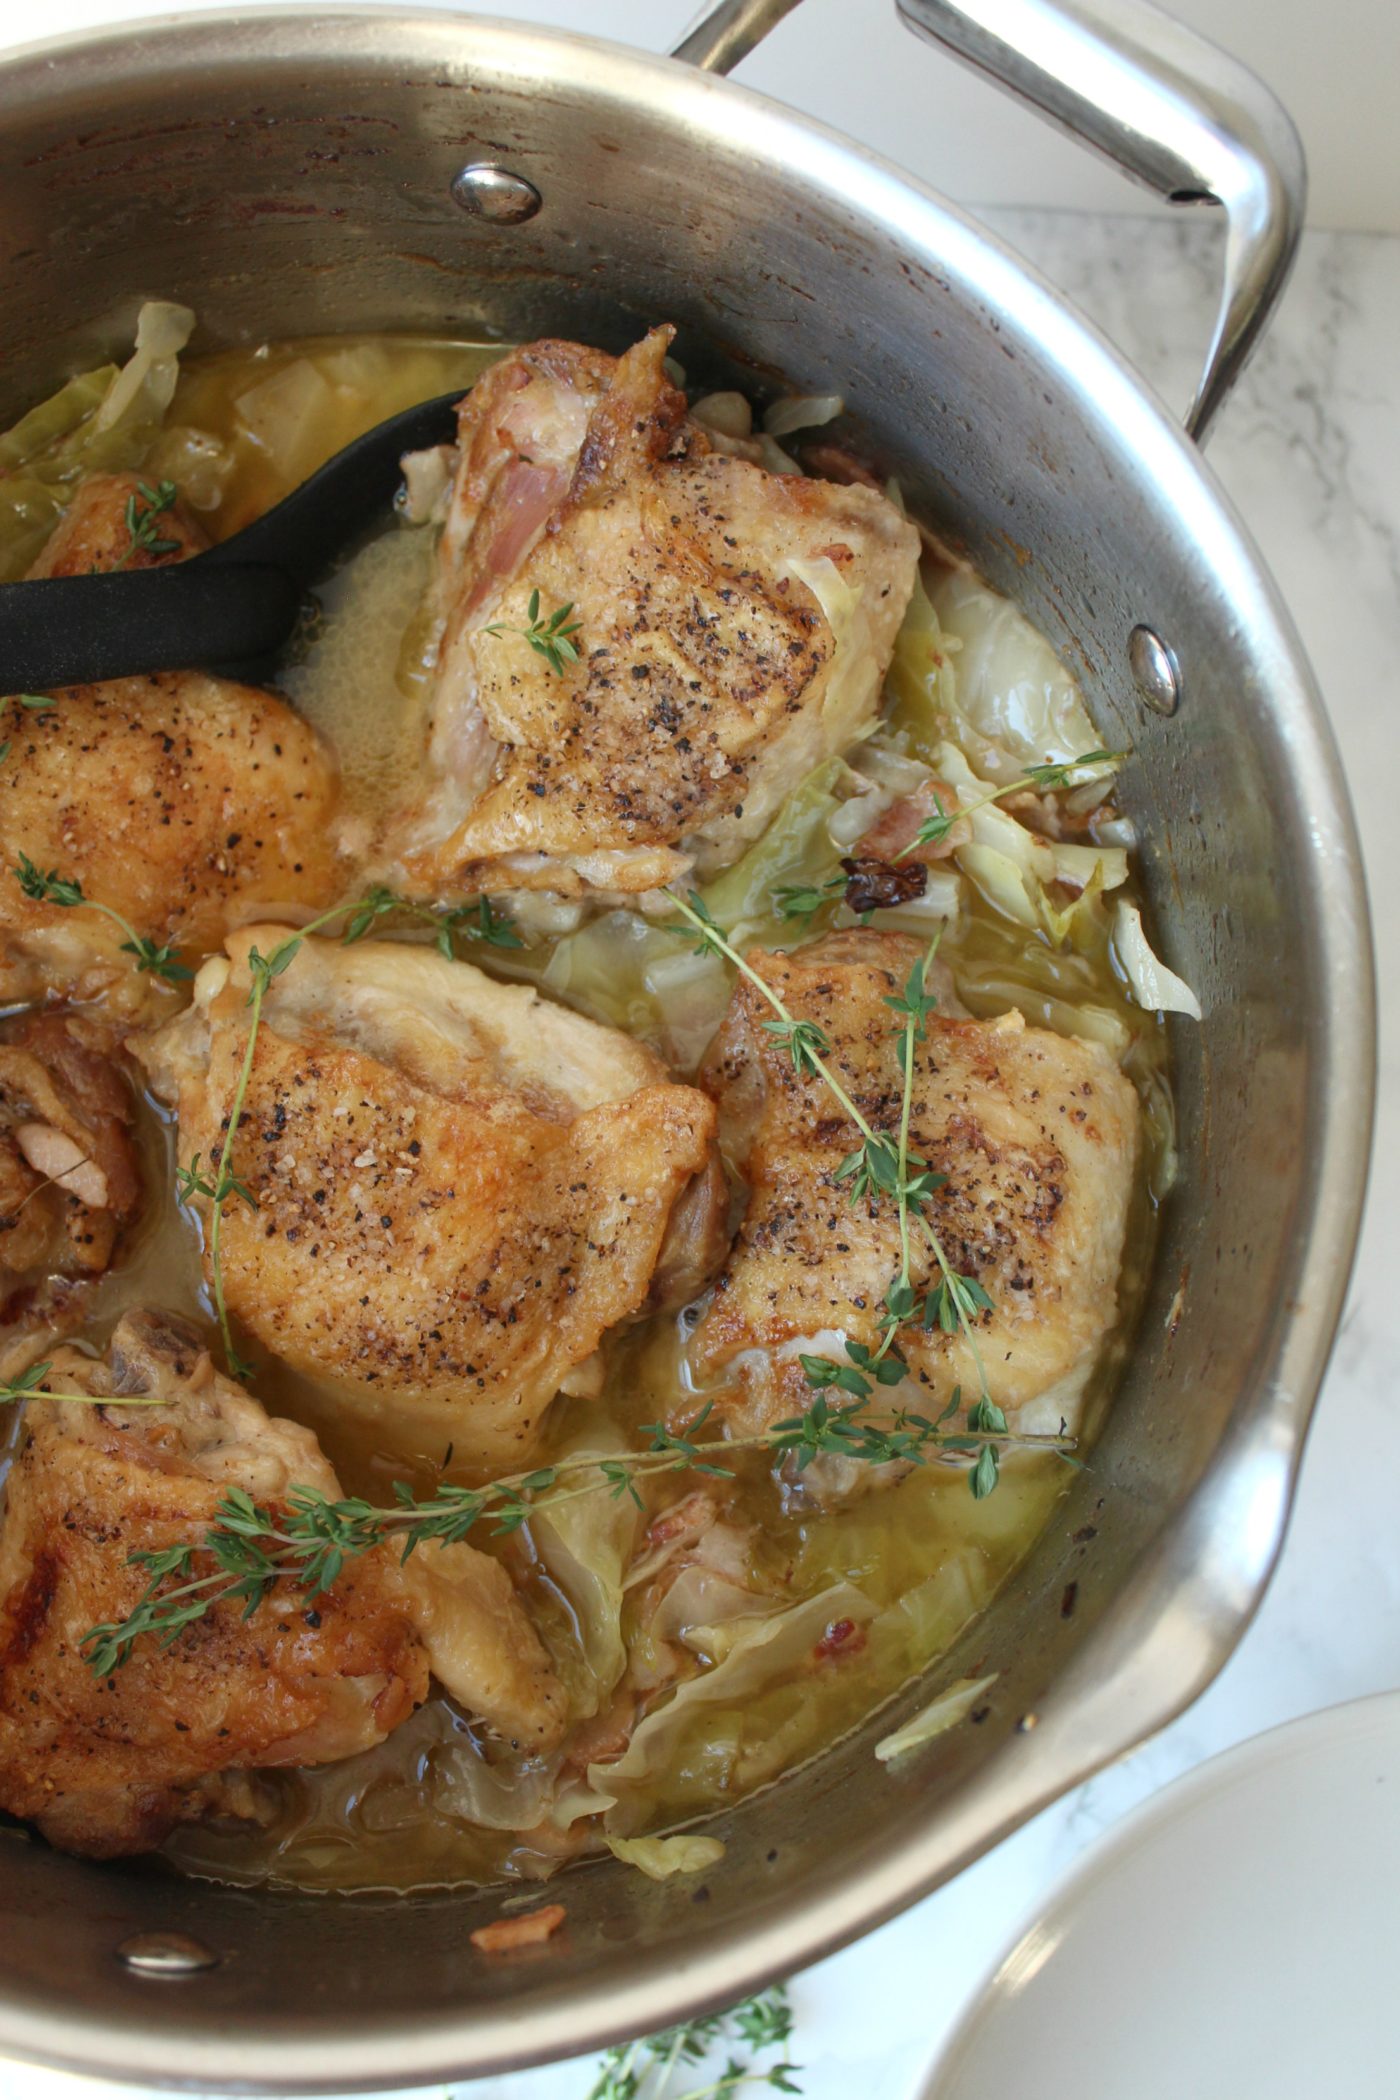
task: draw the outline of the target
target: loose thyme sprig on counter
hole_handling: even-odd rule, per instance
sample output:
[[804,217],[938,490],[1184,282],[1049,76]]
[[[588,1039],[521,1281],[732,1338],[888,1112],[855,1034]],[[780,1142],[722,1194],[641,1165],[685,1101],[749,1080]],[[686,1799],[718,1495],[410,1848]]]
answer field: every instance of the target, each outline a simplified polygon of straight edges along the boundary
[[[279,1582],[291,1582],[310,1602],[334,1585],[347,1562],[385,1544],[400,1544],[404,1561],[424,1542],[456,1543],[488,1517],[496,1534],[512,1534],[536,1513],[606,1488],[614,1498],[629,1496],[642,1507],[638,1483],[659,1475],[688,1472],[728,1479],[733,1469],[720,1461],[746,1451],[769,1451],[804,1468],[821,1453],[873,1463],[922,1462],[929,1452],[973,1450],[977,1439],[943,1426],[959,1404],[956,1398],[936,1422],[902,1409],[882,1422],[863,1415],[864,1403],[835,1409],[819,1394],[802,1415],[743,1438],[699,1437],[712,1409],[708,1402],[681,1431],[660,1423],[644,1424],[645,1448],[618,1456],[578,1455],[472,1489],[445,1483],[425,1499],[396,1482],[394,1506],[378,1508],[357,1497],[333,1501],[314,1489],[293,1486],[276,1509],[259,1504],[242,1488],[225,1494],[201,1540],[130,1556],[129,1564],[146,1568],[151,1581],[125,1621],[93,1627],[83,1638],[83,1654],[97,1675],[105,1677],[126,1662],[137,1640],[153,1635],[165,1646],[220,1602],[240,1601],[248,1618]],[[1058,1439],[1006,1434],[1003,1443],[1054,1447]],[[201,1557],[214,1561],[211,1573],[196,1573]]]
[[[942,937],[941,927],[925,955],[915,960],[903,991],[884,1000],[901,1018],[896,1029],[903,1082],[898,1133],[875,1130],[829,1067],[830,1041],[817,1023],[795,1018],[779,995],[732,946],[697,892],[685,898],[666,892],[694,932],[697,949],[727,959],[773,1008],[775,1018],[759,1024],[789,1050],[797,1074],[820,1077],[858,1132],[862,1143],[840,1161],[834,1178],[849,1183],[851,1201],[895,1201],[901,1252],[900,1270],[887,1289],[878,1321],[883,1336],[876,1351],[854,1340],[845,1342],[846,1363],[813,1354],[798,1359],[809,1384],[819,1393],[834,1387],[864,1405],[878,1388],[901,1385],[909,1374],[908,1363],[893,1346],[896,1333],[916,1320],[924,1329],[962,1335],[977,1371],[980,1389],[966,1416],[969,1436],[947,1446],[977,1452],[968,1480],[973,1496],[981,1500],[998,1485],[1001,1447],[1026,1442],[1046,1445],[1067,1457],[1074,1446],[1069,1437],[1022,1438],[1009,1434],[1006,1415],[991,1395],[975,1328],[982,1313],[994,1310],[994,1301],[975,1277],[954,1271],[925,1206],[948,1181],[909,1147],[915,1053],[937,999],[926,990],[926,978]],[[927,1241],[939,1276],[919,1304],[912,1285],[911,1220]],[[953,1399],[933,1427],[939,1427],[961,1404],[961,1388],[955,1388]]]
[[503,623],[487,625],[483,631],[493,636],[517,635],[547,661],[556,674],[563,675],[566,665],[579,661],[580,651],[573,638],[581,629],[582,621],[570,618],[574,610],[572,601],[561,606],[546,619],[540,617],[540,592],[535,588],[528,602],[526,627]]
[[[784,1987],[778,1986],[723,2013],[704,2017],[629,2044],[619,2045],[605,2053],[587,2100],[672,2100],[671,2085],[678,2068],[699,2066],[723,2047],[731,2050],[736,2042],[761,2055],[784,2047],[792,2036],[793,2020]],[[801,2067],[784,2060],[764,2066],[729,2053],[722,2074],[675,2096],[675,2100],[725,2100],[745,2085],[760,2084],[789,2095],[802,2092],[795,2075]]]

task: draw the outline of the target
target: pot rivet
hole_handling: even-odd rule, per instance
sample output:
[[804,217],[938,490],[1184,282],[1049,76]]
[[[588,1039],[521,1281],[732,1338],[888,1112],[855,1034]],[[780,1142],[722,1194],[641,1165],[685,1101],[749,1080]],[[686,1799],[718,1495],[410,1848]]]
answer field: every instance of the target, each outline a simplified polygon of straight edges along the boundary
[[1128,649],[1130,666],[1141,697],[1147,706],[1167,718],[1175,714],[1180,701],[1180,672],[1173,652],[1152,629],[1139,624],[1130,633]]
[[457,204],[470,214],[495,224],[510,225],[523,223],[538,213],[542,203],[541,194],[530,181],[497,164],[481,163],[464,167],[451,182],[451,193]]
[[1027,1734],[1033,1732],[1037,1725],[1039,1717],[1034,1711],[1023,1714],[1016,1724],[1018,1733]]
[[168,1931],[150,1931],[136,1934],[121,1943],[116,1950],[118,1961],[140,1976],[163,1979],[184,1977],[217,1967],[221,1959],[198,1940],[184,1933]]

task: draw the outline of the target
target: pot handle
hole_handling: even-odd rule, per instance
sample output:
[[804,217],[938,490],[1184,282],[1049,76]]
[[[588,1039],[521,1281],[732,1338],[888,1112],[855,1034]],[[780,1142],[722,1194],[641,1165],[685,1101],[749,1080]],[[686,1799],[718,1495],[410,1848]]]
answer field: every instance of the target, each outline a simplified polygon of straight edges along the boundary
[[[1248,68],[1146,0],[896,0],[905,25],[972,65],[1173,204],[1221,204],[1228,213],[1222,296],[1201,379],[1185,420],[1188,433],[1200,442],[1252,350],[1286,282],[1301,231],[1306,193],[1305,157],[1293,123],[1271,91]],[[797,4],[797,0],[721,0],[674,53],[710,71],[729,71]]]

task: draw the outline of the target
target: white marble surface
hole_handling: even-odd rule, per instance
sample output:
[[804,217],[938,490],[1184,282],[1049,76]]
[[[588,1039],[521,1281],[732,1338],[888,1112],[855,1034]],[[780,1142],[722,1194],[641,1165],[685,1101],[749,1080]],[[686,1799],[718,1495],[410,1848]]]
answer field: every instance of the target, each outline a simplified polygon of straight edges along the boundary
[[[793,2047],[810,2100],[911,2100],[936,2046],[1016,1928],[1086,1844],[1145,1797],[1211,1753],[1273,1724],[1322,1705],[1400,1684],[1400,1530],[1394,1522],[1394,1482],[1400,1479],[1400,1343],[1386,1313],[1400,1261],[1400,977],[1391,914],[1400,879],[1400,828],[1392,808],[1400,778],[1400,371],[1400,238],[1311,234],[1279,320],[1212,439],[1211,459],[1254,531],[1292,606],[1321,678],[1353,785],[1379,918],[1382,979],[1382,1093],[1371,1203],[1348,1312],[1327,1383],[1283,1560],[1259,1617],[1213,1689],[1172,1728],[1047,1811],[954,1884],[867,1940],[794,1981],[798,2028]],[[1187,399],[1214,299],[1213,228],[1205,219],[1151,220],[998,213],[995,225],[1091,313],[1174,405]],[[592,2072],[582,2063],[465,2089],[472,2100],[585,2100]],[[76,2100],[93,2089],[66,2077],[0,2066],[4,2100]]]

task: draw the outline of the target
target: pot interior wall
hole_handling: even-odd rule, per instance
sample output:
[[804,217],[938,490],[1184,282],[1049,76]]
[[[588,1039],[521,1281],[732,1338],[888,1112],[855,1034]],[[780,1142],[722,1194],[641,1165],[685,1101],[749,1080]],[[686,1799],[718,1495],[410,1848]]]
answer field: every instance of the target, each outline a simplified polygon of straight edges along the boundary
[[[908,501],[1022,602],[1081,676],[1105,742],[1137,752],[1127,779],[1163,948],[1206,1004],[1206,1025],[1177,1031],[1182,1168],[1136,1353],[1103,1442],[1026,1567],[938,1678],[999,1672],[988,1714],[892,1772],[871,1756],[890,1715],[720,1824],[730,1853],[706,1885],[655,1886],[608,1863],[567,1876],[568,1933],[535,1959],[493,1968],[470,1951],[467,1930],[499,1910],[497,1897],[364,1901],[253,1897],[174,1881],[155,1868],[84,1866],[11,1833],[0,1836],[0,2044],[190,2083],[395,2083],[562,2051],[804,1958],[953,1869],[1009,1823],[1159,1715],[1126,1707],[1117,1723],[1095,1714],[1093,1690],[1120,1669],[1128,1596],[1185,1655],[1179,1698],[1220,1660],[1272,1553],[1299,1425],[1280,1415],[1279,1373],[1315,1191],[1314,1148],[1334,1074],[1316,888],[1295,766],[1312,736],[1304,673],[1236,536],[1191,461],[1125,378],[976,234],[834,143],[719,84],[551,40],[409,17],[309,18],[258,11],[240,23],[198,20],[0,69],[0,268],[5,310],[0,418],[127,339],[142,297],[179,297],[200,313],[199,348],[269,335],[387,327],[579,336],[619,348],[647,322],[672,320],[691,377],[843,391],[877,457],[898,472]],[[1225,1542],[1224,1592],[1187,1606],[1186,1560],[1222,1552],[1220,1508],[1200,1498],[1228,1439],[1250,1457],[1263,1535]],[[474,160],[499,160],[536,183],[544,208],[519,228],[471,220],[450,199],[451,177]],[[136,1981],[113,1960],[117,1942],[147,1927],[192,1931],[226,1960],[177,1987]],[[1173,721],[1143,708],[1128,670],[1127,636],[1142,620],[1177,651],[1186,699]],[[1053,1757],[1017,1721],[1060,1719]],[[1203,1624],[1222,1631],[1197,1668]]]

